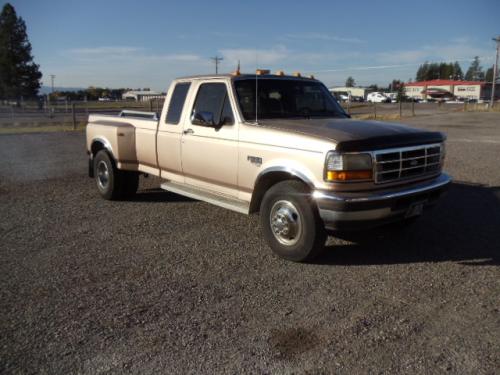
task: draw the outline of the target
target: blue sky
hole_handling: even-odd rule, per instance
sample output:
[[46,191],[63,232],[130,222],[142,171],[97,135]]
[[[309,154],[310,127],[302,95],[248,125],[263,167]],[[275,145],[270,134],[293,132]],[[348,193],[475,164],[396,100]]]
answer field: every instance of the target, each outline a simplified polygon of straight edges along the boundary
[[101,86],[110,87],[147,87],[164,91],[173,78],[185,75],[211,73],[215,69],[209,58],[216,55],[224,57],[220,70],[225,73],[234,70],[239,58],[243,72],[253,72],[255,67],[312,73],[328,85],[341,85],[350,74],[358,84],[387,84],[392,78],[406,80],[415,75],[416,69],[421,62],[459,60],[464,71],[475,54],[480,56],[484,66],[493,64],[494,48],[493,36],[500,34],[500,0],[452,1],[312,1],[207,1],[119,1],[71,0],[59,1],[14,0],[10,2],[26,22],[35,60],[41,67],[44,84],[50,83],[49,74],[56,74],[56,86],[73,87]]

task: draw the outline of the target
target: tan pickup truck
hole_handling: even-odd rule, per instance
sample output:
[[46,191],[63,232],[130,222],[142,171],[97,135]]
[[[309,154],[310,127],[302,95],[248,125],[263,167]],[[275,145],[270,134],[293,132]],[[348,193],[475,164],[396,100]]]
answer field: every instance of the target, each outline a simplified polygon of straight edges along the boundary
[[90,176],[95,178],[98,190],[104,199],[125,199],[137,191],[139,174],[156,175],[164,181],[161,186],[165,190],[204,201],[245,214],[259,213],[263,235],[274,252],[288,260],[309,261],[323,249],[327,234],[336,230],[358,229],[419,216],[425,207],[433,205],[451,181],[442,171],[445,151],[443,133],[415,129],[392,123],[353,120],[344,111],[322,83],[316,79],[258,71],[257,74],[241,74],[187,77],[175,80],[169,87],[162,114],[124,111],[118,116],[90,115],[86,133]]

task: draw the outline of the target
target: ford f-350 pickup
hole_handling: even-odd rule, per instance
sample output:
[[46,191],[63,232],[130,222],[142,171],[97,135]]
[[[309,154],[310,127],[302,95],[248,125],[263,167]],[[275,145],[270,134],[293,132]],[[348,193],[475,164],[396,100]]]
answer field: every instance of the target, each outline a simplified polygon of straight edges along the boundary
[[137,192],[139,173],[154,175],[164,180],[161,186],[165,190],[207,202],[245,214],[260,213],[262,232],[272,250],[280,256],[293,261],[309,261],[323,249],[327,234],[333,230],[357,229],[408,219],[421,214],[423,209],[435,203],[452,179],[442,171],[445,154],[445,138],[442,133],[420,130],[393,123],[353,120],[344,111],[322,83],[312,78],[257,71],[257,74],[235,74],[178,78],[169,87],[161,114],[123,111],[119,116],[90,115],[86,131],[90,176],[95,178],[98,190],[105,199],[125,199]]

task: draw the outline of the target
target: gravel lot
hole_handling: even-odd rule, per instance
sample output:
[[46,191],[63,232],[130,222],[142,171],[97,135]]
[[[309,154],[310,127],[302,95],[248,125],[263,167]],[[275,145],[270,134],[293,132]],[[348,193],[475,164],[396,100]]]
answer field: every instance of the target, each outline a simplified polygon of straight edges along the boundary
[[446,131],[449,137],[446,171],[455,177],[455,182],[439,206],[404,231],[379,230],[329,239],[329,250],[314,264],[296,264],[275,258],[261,237],[256,216],[249,217],[158,190],[158,179],[143,179],[137,199],[129,202],[110,202],[99,199],[93,181],[87,178],[83,133],[61,133],[0,136],[0,373],[19,374],[295,373],[300,374],[338,373],[473,374],[500,373],[500,113],[453,113],[439,116],[424,116],[405,121],[413,125]]

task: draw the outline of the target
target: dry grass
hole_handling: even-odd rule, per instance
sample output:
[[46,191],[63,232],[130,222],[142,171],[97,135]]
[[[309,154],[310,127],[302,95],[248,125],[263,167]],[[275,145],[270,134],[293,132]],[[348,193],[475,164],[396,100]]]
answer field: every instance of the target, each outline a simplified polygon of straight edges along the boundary
[[379,114],[375,117],[372,113],[368,114],[365,114],[353,115],[352,118],[360,120],[371,120],[388,121],[392,121],[399,120],[400,118],[399,113],[387,114]]
[[0,135],[14,134],[33,133],[61,132],[71,132],[75,131],[80,132],[85,130],[85,124],[79,124],[74,130],[72,125],[56,124],[52,125],[31,126],[9,127],[0,127]]

